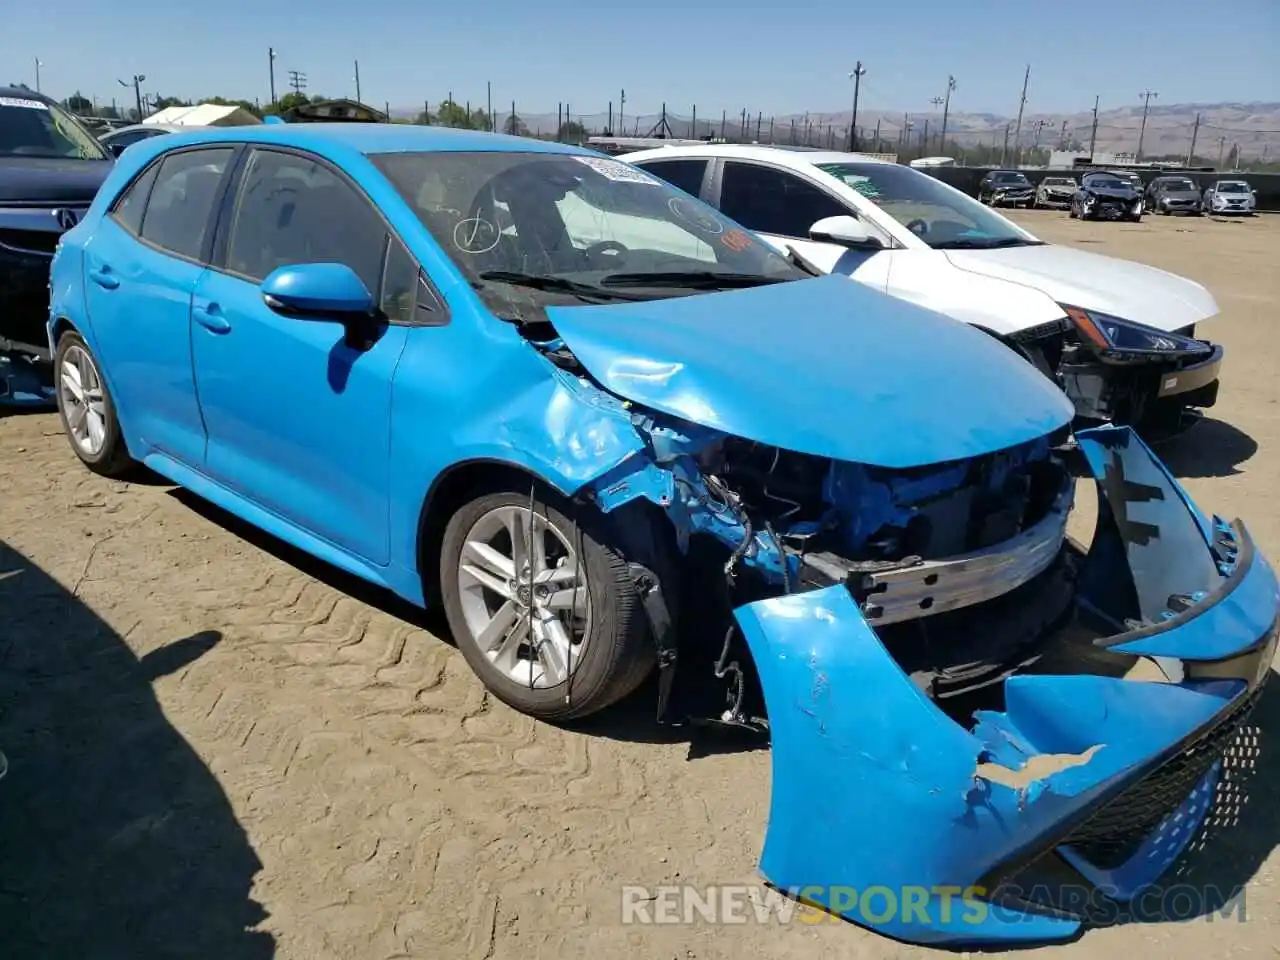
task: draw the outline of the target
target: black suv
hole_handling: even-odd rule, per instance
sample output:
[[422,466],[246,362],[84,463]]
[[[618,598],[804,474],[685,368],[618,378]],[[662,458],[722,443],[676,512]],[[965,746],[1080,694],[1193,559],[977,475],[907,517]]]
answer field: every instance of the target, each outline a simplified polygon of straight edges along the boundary
[[31,358],[49,360],[45,329],[48,311],[49,268],[60,235],[79,221],[113,166],[111,156],[77,119],[52,100],[26,88],[0,87],[0,361],[0,402],[15,402],[27,387],[17,364]]

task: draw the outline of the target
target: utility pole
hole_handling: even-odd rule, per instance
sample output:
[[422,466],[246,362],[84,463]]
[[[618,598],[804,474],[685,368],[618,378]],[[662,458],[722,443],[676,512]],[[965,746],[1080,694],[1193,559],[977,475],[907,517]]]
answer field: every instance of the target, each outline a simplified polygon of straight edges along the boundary
[[946,137],[949,108],[949,102],[952,91],[956,89],[956,82],[953,76],[949,75],[948,79],[946,92],[944,100],[942,124],[940,136],[940,146],[942,154],[946,152]]
[[623,119],[624,115],[626,98],[625,93],[625,89],[620,90],[619,113],[619,127],[620,135],[625,135],[625,127]]
[[[928,101],[933,104],[936,111],[936,108],[944,103],[944,98],[935,96]],[[924,145],[925,152],[928,152],[928,143],[927,136]],[[926,125],[926,131],[927,129],[927,123]]]
[[492,98],[491,81],[486,81],[487,93],[487,127],[490,132],[494,131],[492,104]]
[[41,88],[40,69],[43,64],[38,57],[34,57],[35,75],[35,88],[37,93],[41,93]]
[[697,111],[696,104],[692,104],[691,127],[691,139],[698,139],[697,128]]
[[[758,112],[756,127],[755,140],[757,143],[760,141],[762,121],[762,111]],[[1264,153],[1264,159],[1265,157],[1265,151]]]
[[1014,138],[1014,165],[1017,166],[1020,143],[1020,134],[1029,81],[1030,67],[1028,63],[1024,76],[1024,82],[1021,95],[1016,127]]
[[1065,151],[1067,148],[1067,133],[1068,121],[1064,120],[1061,127],[1059,139],[1059,149]]
[[307,86],[307,78],[305,73],[295,70],[288,71],[289,79],[289,83],[293,88],[295,94],[300,96],[302,90]]
[[277,101],[275,88],[274,71],[274,63],[277,55],[274,48],[269,48],[269,75],[271,103],[273,106]]
[[1219,146],[1219,152],[1217,165],[1217,169],[1220,170],[1223,162],[1223,153],[1227,137],[1223,136],[1219,136],[1218,140]]
[[1006,162],[1011,125],[1010,123],[1006,123],[1003,147],[1002,146],[1000,166],[1006,166]]
[[510,128],[507,132],[513,136],[519,136],[519,126],[517,120],[515,100],[511,101],[511,110],[509,126]]
[[726,139],[726,132],[727,112],[728,111],[722,108],[722,121],[720,131],[720,139],[723,143]]
[[855,86],[850,126],[849,143],[849,152],[857,152],[857,112],[860,89],[860,79],[867,71],[860,60],[856,62],[855,70],[848,75],[854,80]]
[[356,99],[358,103],[362,103],[359,67],[358,60],[354,60],[354,78],[356,93]]
[[1198,131],[1201,121],[1201,113],[1196,113],[1190,147],[1187,156],[1186,166],[1191,167],[1194,161],[1194,153],[1198,135]]
[[1098,115],[1099,97],[1096,95],[1093,113],[1090,146],[1090,156],[1091,160],[1095,151],[1097,130],[1098,126]]
[[880,152],[880,138],[881,120],[877,119],[874,136],[875,144],[874,152]]
[[143,105],[141,91],[141,83],[146,80],[145,75],[135,74],[130,82],[118,79],[118,83],[125,88],[132,86],[135,95],[138,123],[143,119]]
[[1044,127],[1048,121],[1040,119],[1035,122],[1035,132],[1033,142],[1033,153],[1038,147],[1041,134]]
[[921,139],[922,154],[928,150],[928,145],[929,141],[928,137],[929,123],[929,119],[927,116],[924,121]]
[[745,143],[748,139],[747,125],[747,109],[744,107],[741,114],[740,133],[741,140]]
[[1154,97],[1158,98],[1158,93],[1147,90],[1138,95],[1144,100],[1144,105],[1136,154],[1135,155],[1135,161],[1140,163],[1142,155],[1142,149],[1149,106],[1150,99]]

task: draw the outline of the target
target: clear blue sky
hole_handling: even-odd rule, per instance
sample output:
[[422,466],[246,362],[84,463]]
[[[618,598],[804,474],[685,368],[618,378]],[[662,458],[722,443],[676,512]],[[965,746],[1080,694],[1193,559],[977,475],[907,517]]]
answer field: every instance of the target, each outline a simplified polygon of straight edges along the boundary
[[[686,114],[694,102],[704,117],[744,108],[769,114],[847,110],[853,93],[848,73],[859,58],[867,65],[860,104],[869,109],[926,111],[951,72],[958,78],[953,110],[1015,114],[1024,65],[1032,64],[1028,112],[1066,112],[1091,108],[1098,94],[1105,108],[1135,103],[1140,90],[1157,90],[1159,103],[1280,100],[1280,0],[1086,0],[1034,14],[1036,3],[1007,0],[900,0],[761,3],[720,0],[653,0],[643,4],[510,0],[423,3],[419,0],[313,0],[296,4],[219,0],[186,7],[168,0],[18,0],[6,6],[0,38],[0,82],[35,82],[33,58],[40,57],[42,90],[62,98],[74,91],[132,102],[115,80],[143,72],[148,90],[189,99],[212,95],[268,100],[267,48],[277,48],[276,93],[283,94],[289,68],[307,72],[310,92],[353,96],[352,61],[359,59],[363,99],[403,108],[453,95],[483,106],[486,81],[492,81],[495,106],[530,113],[554,112],[558,101],[569,101],[575,114],[600,111],[625,88],[628,114],[656,112],[664,100],[671,111]],[[1220,42],[1206,43],[1213,23],[1221,24]]]

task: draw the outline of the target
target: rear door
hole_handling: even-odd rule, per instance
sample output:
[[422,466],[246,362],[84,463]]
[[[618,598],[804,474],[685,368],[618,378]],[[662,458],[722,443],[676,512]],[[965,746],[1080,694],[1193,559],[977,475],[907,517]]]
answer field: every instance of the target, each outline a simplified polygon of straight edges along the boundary
[[205,436],[195,392],[191,348],[191,300],[197,281],[205,271],[212,241],[212,220],[235,150],[232,145],[181,150],[165,154],[147,167],[119,197],[85,246],[85,290],[90,329],[132,444],[141,444],[135,455],[160,452],[197,469],[203,464]]

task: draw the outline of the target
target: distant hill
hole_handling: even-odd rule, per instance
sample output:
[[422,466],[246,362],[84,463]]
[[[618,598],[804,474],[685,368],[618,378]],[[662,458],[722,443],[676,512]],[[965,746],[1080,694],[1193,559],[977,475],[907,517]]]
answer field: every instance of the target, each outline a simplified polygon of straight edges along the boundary
[[[1200,156],[1215,158],[1221,145],[1227,152],[1238,142],[1242,157],[1280,160],[1280,102],[1185,104],[1151,103],[1143,141],[1143,155],[1185,154],[1190,145],[1197,113],[1201,118],[1195,149]],[[1091,109],[1066,114],[1026,113],[1022,119],[1022,145],[1058,146],[1065,131],[1067,143],[1088,147],[1093,120]],[[847,134],[851,110],[827,112],[811,111],[772,117],[775,141],[788,141],[794,120],[798,139],[803,139],[807,119],[810,141],[813,145],[839,144]],[[953,111],[948,115],[947,138],[965,146],[1003,143],[1006,124],[1014,124],[1017,116]],[[1143,107],[1139,104],[1098,111],[1097,150],[1132,152],[1137,148]],[[870,136],[879,121],[882,140],[897,141],[903,125],[903,113],[860,108],[857,122],[864,136]],[[695,132],[689,114],[668,110],[667,120],[675,136],[720,134],[722,114],[699,115]],[[660,122],[661,114],[625,115],[625,130],[615,129],[616,134],[645,135]],[[927,120],[931,139],[940,131],[942,111],[910,113],[911,137],[918,140]],[[531,131],[553,132],[556,126],[556,113],[519,114]],[[593,133],[602,132],[610,120],[606,112],[574,113],[572,118]],[[768,140],[770,116],[748,115],[746,135],[753,139],[759,126],[761,140]],[[741,110],[723,117],[725,133],[736,138],[741,134]],[[420,110],[392,110],[395,116],[414,117]],[[506,115],[499,113],[499,128]]]

